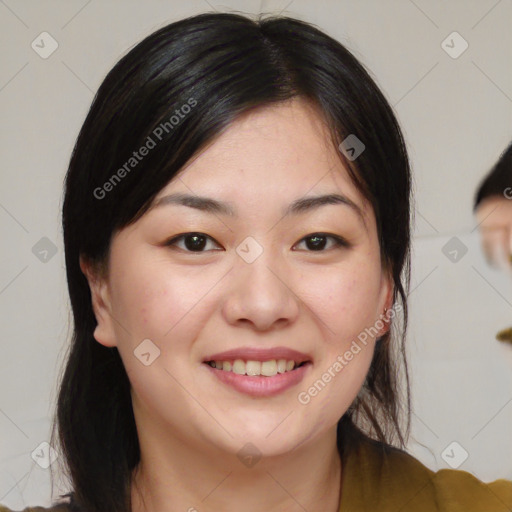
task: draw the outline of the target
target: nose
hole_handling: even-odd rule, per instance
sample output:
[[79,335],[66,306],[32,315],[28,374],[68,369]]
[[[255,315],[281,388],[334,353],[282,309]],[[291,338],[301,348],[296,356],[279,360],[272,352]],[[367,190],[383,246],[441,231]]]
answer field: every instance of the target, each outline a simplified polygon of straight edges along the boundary
[[279,263],[269,251],[264,251],[254,262],[248,263],[241,258],[237,258],[234,269],[230,273],[230,282],[223,307],[223,314],[229,324],[241,326],[246,325],[255,330],[264,331],[282,328],[292,323],[297,319],[300,308],[300,300],[294,291],[290,272],[285,271],[285,265]]

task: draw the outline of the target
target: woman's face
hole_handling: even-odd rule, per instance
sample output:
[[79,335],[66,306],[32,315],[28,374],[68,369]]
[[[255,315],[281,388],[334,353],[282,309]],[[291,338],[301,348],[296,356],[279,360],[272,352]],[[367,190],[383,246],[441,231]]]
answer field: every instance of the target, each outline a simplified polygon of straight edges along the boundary
[[132,398],[138,429],[161,438],[176,439],[200,449],[236,453],[249,442],[265,455],[284,454],[305,441],[330,434],[363,385],[373,355],[376,321],[382,335],[381,313],[390,305],[391,283],[382,269],[374,213],[350,180],[320,118],[304,102],[295,100],[252,112],[236,121],[159,193],[152,208],[134,224],[118,232],[112,240],[107,279],[98,281],[90,279],[97,320],[95,339],[103,345],[118,347],[132,386]]

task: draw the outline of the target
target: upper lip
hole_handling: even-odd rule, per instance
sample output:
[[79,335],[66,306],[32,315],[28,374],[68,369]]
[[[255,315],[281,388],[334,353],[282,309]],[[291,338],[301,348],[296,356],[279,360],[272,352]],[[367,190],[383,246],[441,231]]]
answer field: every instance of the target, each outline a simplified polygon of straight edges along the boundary
[[283,359],[288,360],[292,360],[299,364],[303,362],[312,361],[312,357],[309,355],[290,348],[282,347],[278,347],[266,349],[259,347],[247,347],[245,348],[238,348],[216,353],[204,359],[204,362],[213,361],[226,361],[238,359],[248,361],[265,361]]

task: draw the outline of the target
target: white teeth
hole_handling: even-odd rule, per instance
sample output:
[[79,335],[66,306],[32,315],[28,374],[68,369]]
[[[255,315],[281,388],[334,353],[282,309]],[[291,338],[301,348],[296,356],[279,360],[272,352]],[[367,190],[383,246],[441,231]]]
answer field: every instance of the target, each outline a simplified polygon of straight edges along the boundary
[[286,370],[286,360],[284,359],[279,359],[277,362],[277,369],[278,373],[284,373]]
[[246,367],[246,374],[252,376],[256,376],[261,375],[261,369],[262,363],[258,361],[247,361],[245,365]]
[[209,362],[210,366],[219,370],[228,371],[241,375],[256,376],[263,376],[270,377],[287,372],[292,371],[296,365],[293,360],[286,360],[284,359],[264,361],[264,362],[252,360],[246,361],[239,359],[232,361],[213,361]]
[[233,366],[232,371],[237,374],[243,375],[246,374],[246,366],[243,360],[235,360],[233,364]]
[[273,376],[277,374],[277,363],[274,359],[270,361],[266,361],[261,364],[261,375],[268,376]]

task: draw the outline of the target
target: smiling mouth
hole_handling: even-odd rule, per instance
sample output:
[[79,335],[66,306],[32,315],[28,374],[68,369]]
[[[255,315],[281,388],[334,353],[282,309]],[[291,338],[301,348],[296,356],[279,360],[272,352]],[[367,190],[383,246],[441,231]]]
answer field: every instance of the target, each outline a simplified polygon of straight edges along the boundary
[[293,360],[277,359],[263,361],[235,359],[236,360],[214,361],[206,361],[205,363],[212,367],[224,372],[229,372],[241,375],[267,377],[272,377],[279,374],[289,373],[301,367],[312,363],[309,361],[297,362]]

